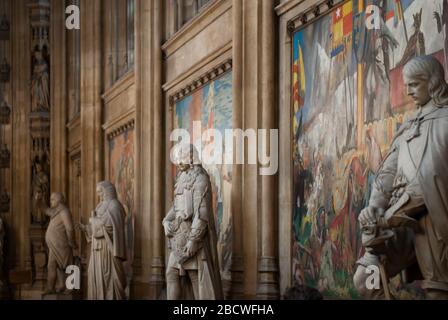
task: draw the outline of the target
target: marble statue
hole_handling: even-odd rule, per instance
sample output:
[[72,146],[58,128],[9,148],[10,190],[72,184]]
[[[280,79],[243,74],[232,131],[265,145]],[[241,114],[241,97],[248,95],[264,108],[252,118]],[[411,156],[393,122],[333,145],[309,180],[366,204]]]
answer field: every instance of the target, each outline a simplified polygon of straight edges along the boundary
[[50,89],[49,68],[48,64],[44,57],[41,49],[36,48],[34,52],[33,67],[33,72],[31,84],[31,108],[32,112],[48,112],[50,109]]
[[45,208],[45,213],[50,219],[45,238],[49,252],[47,268],[48,272],[47,279],[47,287],[44,294],[50,294],[55,292],[59,293],[65,291],[65,271],[67,267],[73,263],[73,250],[76,248],[74,236],[74,227],[71,213],[70,212],[65,203],[65,199],[61,193],[53,193],[50,198],[50,208]]
[[91,211],[91,215],[88,225],[79,224],[80,229],[84,231],[87,237],[88,242],[91,242],[91,254],[88,269],[88,300],[121,300],[126,299],[126,277],[123,264],[126,259],[125,230],[125,212],[122,204],[118,201],[115,186],[106,180],[97,184],[97,191],[100,201],[95,210]]
[[[164,232],[168,239],[168,245],[170,252],[166,271],[167,287],[167,300],[178,300],[186,297],[185,292],[192,292],[196,300],[205,300],[223,299],[223,294],[217,250],[217,237],[211,200],[211,187],[209,175],[199,163],[197,150],[192,144],[178,144],[174,152],[174,156],[178,172],[175,185],[173,206],[169,211],[163,221]],[[190,281],[181,281],[182,277],[188,277]],[[191,284],[190,289],[185,286]]]
[[[388,284],[390,278],[402,272],[406,281],[421,280],[422,286],[428,299],[448,299],[448,163],[447,159],[448,149],[448,85],[445,81],[444,67],[432,56],[422,56],[411,59],[402,70],[407,93],[413,100],[417,108],[415,114],[400,128],[395,136],[388,153],[378,171],[372,186],[372,191],[368,206],[360,214],[358,219],[362,230],[362,243],[365,248],[365,253],[357,263],[357,268],[354,278],[355,287],[365,298],[394,298]],[[381,287],[377,290],[366,285],[367,279],[371,273],[366,269],[375,265],[381,276]]]
[[32,211],[32,217],[34,223],[41,223],[45,222],[45,213],[42,209],[41,202],[47,203],[49,199],[50,187],[50,182],[48,176],[43,169],[42,164],[36,161],[34,168],[32,183],[33,200]]

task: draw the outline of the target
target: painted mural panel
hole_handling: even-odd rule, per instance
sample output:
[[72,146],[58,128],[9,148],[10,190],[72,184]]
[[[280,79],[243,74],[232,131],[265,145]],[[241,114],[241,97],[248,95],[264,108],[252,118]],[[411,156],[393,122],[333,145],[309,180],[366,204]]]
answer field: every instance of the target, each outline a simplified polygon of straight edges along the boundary
[[126,242],[128,258],[125,264],[125,269],[128,279],[128,285],[132,277],[132,266],[134,250],[134,227],[135,211],[134,184],[135,174],[134,129],[130,128],[109,140],[109,180],[115,185],[119,201],[122,203],[127,215],[125,223],[126,227]]
[[[216,79],[176,103],[175,110],[174,128],[187,129],[190,135],[191,142],[196,146],[198,150],[203,150],[210,144],[212,144],[212,151],[224,154],[226,153],[224,144],[225,130],[232,128],[232,73],[229,72]],[[224,282],[224,290],[230,279],[230,268],[232,248],[231,196],[232,182],[232,166],[229,164],[207,164],[203,163],[203,166],[210,176],[212,187],[212,202],[218,235],[218,249],[221,271],[221,275]],[[223,138],[221,146],[217,145],[219,140],[212,136],[207,137],[207,129],[215,129],[219,131]],[[199,125],[199,130],[194,130],[194,122]]]
[[[317,288],[326,295],[344,298],[357,298],[352,281],[356,261],[364,253],[360,243],[360,232],[357,221],[358,215],[368,202],[371,182],[390,144],[394,134],[414,108],[404,89],[401,69],[412,57],[425,54],[435,55],[446,66],[448,43],[447,33],[448,17],[448,0],[394,0],[372,1],[350,0],[338,5],[328,14],[294,33],[293,38],[293,147],[294,182],[293,190],[295,202],[293,213],[293,262],[292,269],[295,279]],[[370,3],[381,7],[381,28],[369,30],[365,27],[365,9]],[[419,287],[414,286],[402,291],[408,297],[420,297]],[[396,286],[402,286],[398,280]]]

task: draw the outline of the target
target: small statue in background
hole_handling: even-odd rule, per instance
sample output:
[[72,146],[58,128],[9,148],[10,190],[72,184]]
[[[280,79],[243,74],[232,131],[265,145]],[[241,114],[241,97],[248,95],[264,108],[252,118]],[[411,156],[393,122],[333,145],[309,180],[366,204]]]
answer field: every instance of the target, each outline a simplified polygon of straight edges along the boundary
[[48,205],[49,196],[50,190],[50,183],[48,175],[44,171],[41,163],[37,161],[35,163],[32,182],[33,202],[32,203],[32,217],[33,223],[45,223],[45,213],[43,210],[42,202],[43,204]]
[[33,72],[31,86],[31,108],[32,112],[50,112],[50,78],[49,67],[48,63],[44,57],[42,49],[36,47],[33,58]]

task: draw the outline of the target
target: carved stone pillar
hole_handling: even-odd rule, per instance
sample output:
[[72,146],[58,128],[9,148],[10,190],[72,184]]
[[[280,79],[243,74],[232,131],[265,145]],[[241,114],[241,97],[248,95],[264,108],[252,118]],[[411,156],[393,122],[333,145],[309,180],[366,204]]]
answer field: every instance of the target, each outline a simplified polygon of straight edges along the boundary
[[163,160],[163,131],[161,126],[163,120],[161,94],[161,68],[162,64],[161,47],[163,4],[161,0],[153,1],[136,1],[136,57],[135,72],[137,91],[137,115],[136,129],[139,134],[138,142],[140,156],[139,160],[142,179],[137,180],[141,195],[140,220],[137,224],[137,240],[136,247],[141,258],[141,274],[134,280],[142,285],[148,285],[150,290],[140,293],[140,297],[155,299],[159,298],[165,280],[164,247],[164,237],[161,223],[165,213],[164,204],[164,188],[163,183],[164,179]]
[[[277,194],[276,183],[276,175],[263,175],[261,178],[261,229],[261,253],[258,266],[258,278],[257,297],[261,299],[276,299],[279,297],[278,279],[278,262],[276,246],[277,242],[276,233],[276,215],[277,209],[274,195]],[[276,109],[275,106],[275,51],[276,45],[275,40],[274,0],[262,0],[261,18],[261,63],[263,72],[261,76],[261,98],[262,96],[261,128],[268,131],[275,128]],[[272,144],[278,144],[278,141],[268,141],[265,154],[271,155]]]
[[[239,300],[244,298],[244,276],[243,253],[242,230],[242,166],[234,164],[232,170],[232,202],[233,244],[231,275],[232,283],[229,298]],[[243,26],[242,4],[241,0],[233,0],[233,71],[233,128],[242,128],[242,115],[243,79],[243,36],[242,38]],[[237,155],[234,153],[234,163],[237,163],[236,159]],[[233,150],[237,150],[235,144]]]
[[40,208],[39,201],[43,201],[49,206],[50,188],[50,117],[51,107],[50,84],[50,4],[48,0],[41,0],[37,1],[30,1],[28,5],[31,35],[31,58],[31,84],[30,97],[31,101],[30,122],[31,146],[30,145],[31,174],[30,181],[31,185],[30,204],[31,212],[29,234],[31,245],[31,257],[30,264],[33,274],[33,289],[42,289],[46,278],[46,265],[47,255],[45,241],[45,224],[47,219],[44,213]]

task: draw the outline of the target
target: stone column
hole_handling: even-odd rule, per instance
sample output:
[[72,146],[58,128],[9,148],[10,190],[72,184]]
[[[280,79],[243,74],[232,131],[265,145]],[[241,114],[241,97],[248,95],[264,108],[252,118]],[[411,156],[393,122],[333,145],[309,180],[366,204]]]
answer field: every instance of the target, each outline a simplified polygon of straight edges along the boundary
[[[51,10],[52,19],[51,34],[51,77],[51,103],[52,107],[51,118],[51,137],[50,152],[51,158],[50,162],[51,166],[50,172],[51,182],[51,191],[62,192],[67,198],[67,183],[68,179],[67,160],[66,124],[67,118],[66,91],[66,72],[65,11],[64,1],[54,1]],[[72,30],[67,32],[80,32]]]
[[[276,217],[277,209],[275,199],[278,192],[276,188],[276,175],[263,175],[261,178],[261,192],[262,196],[261,201],[261,254],[258,266],[258,280],[257,297],[261,299],[277,299],[279,296],[278,283],[278,269],[276,227],[277,226]],[[262,96],[261,128],[267,130],[267,137],[270,137],[269,130],[275,128],[276,111],[275,102],[275,50],[276,46],[275,37],[275,33],[274,0],[263,0],[261,12],[261,36],[261,63],[263,72],[261,76],[261,98]],[[279,157],[271,154],[272,144],[278,143],[278,141],[272,141],[268,138],[267,142],[268,150],[258,150],[269,156]],[[260,149],[260,142],[258,146]]]
[[102,103],[101,96],[101,1],[81,0],[81,7],[81,106],[81,111],[80,115],[81,121],[81,181],[82,187],[81,202],[81,214],[83,217],[83,223],[87,223],[90,216],[90,212],[95,208],[97,202],[96,189],[96,184],[103,179],[103,154],[102,152],[104,141],[102,137],[101,118]]
[[[237,156],[234,152],[234,164],[232,170],[232,213],[233,245],[231,275],[232,282],[230,294],[230,298],[239,300],[244,298],[244,276],[243,253],[242,226],[242,166],[235,163]],[[243,27],[242,0],[233,0],[232,8],[233,18],[233,83],[233,128],[242,128],[242,116],[243,77],[243,39],[242,35]],[[236,146],[234,142],[234,150],[236,150]]]
[[164,177],[163,162],[163,142],[161,87],[161,49],[162,21],[163,8],[161,0],[150,1],[136,0],[136,51],[135,70],[137,93],[137,120],[136,126],[139,137],[138,142],[140,153],[139,157],[141,177],[137,182],[140,187],[140,221],[136,223],[137,231],[136,251],[140,251],[141,261],[141,274],[139,278],[139,284],[143,285],[140,294],[143,298],[158,299],[164,284],[164,239],[161,222],[164,215],[164,191],[163,181]]
[[152,234],[152,253],[153,253],[151,265],[151,283],[153,298],[157,298],[162,288],[164,281],[165,268],[164,263],[164,241],[165,237],[162,231],[162,220],[165,215],[164,170],[164,147],[163,143],[164,135],[163,127],[162,90],[162,53],[161,48],[163,24],[163,5],[161,0],[154,0],[153,17],[154,21],[153,28],[152,48],[153,68],[154,76],[152,85],[153,97],[151,103],[151,107],[154,111],[153,123],[154,131],[152,141],[154,146],[153,153],[153,169],[152,208],[151,212]]
[[26,268],[31,268],[30,264],[26,267],[26,262],[30,256],[30,244],[28,232],[30,221],[30,196],[31,192],[30,179],[31,175],[30,144],[31,137],[29,129],[30,99],[30,94],[29,90],[31,63],[30,55],[29,26],[29,14],[26,0],[17,0],[11,2],[12,8],[12,22],[11,43],[12,51],[15,55],[11,62],[12,64],[11,73],[12,89],[12,115],[11,119],[13,140],[11,154],[11,171],[13,175],[11,197],[11,202],[12,222],[9,231],[12,237],[10,243],[19,244],[10,247],[11,252],[9,256],[12,268],[22,270]]

